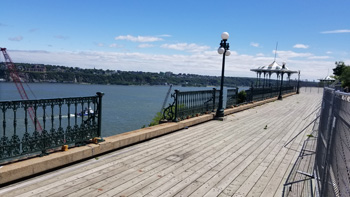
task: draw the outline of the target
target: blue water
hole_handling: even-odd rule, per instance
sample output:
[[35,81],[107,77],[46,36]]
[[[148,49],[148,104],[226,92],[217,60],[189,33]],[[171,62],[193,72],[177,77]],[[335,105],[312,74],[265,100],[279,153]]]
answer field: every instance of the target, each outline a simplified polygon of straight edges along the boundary
[[[102,110],[102,136],[109,136],[133,130],[140,129],[143,125],[147,126],[153,119],[156,113],[160,111],[169,87],[170,86],[132,86],[110,85],[84,85],[80,84],[38,83],[32,83],[27,85],[23,84],[30,99],[38,99],[64,97],[92,96],[99,92],[105,93],[102,100],[103,107]],[[20,100],[19,94],[16,88],[15,84],[0,82],[0,101],[9,100]],[[173,86],[171,93],[173,93],[176,88],[181,91],[198,90],[211,90],[213,87],[187,87]],[[170,97],[167,103],[171,102]]]

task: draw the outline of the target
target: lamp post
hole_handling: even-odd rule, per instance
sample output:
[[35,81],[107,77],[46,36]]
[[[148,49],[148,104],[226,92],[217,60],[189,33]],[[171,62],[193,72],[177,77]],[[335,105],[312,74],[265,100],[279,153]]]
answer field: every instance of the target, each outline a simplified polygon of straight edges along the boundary
[[224,78],[225,60],[225,56],[229,56],[231,53],[229,50],[229,43],[227,43],[228,37],[229,39],[229,35],[227,32],[223,32],[221,35],[222,40],[221,41],[220,46],[218,50],[218,53],[223,55],[222,66],[222,71],[220,88],[219,103],[219,105],[216,113],[216,117],[220,118],[224,117],[223,98],[223,90]]

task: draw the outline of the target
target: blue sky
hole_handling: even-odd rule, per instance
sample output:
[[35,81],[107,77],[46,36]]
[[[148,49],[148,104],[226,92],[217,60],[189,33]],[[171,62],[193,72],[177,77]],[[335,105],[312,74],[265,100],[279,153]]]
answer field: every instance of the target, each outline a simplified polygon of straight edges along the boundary
[[202,1],[179,0],[175,1],[137,0],[122,1],[116,0],[93,1],[89,0],[62,0],[58,1],[38,0],[1,0],[0,35],[0,47],[6,47],[14,62],[40,63],[87,68],[136,71],[188,73],[217,76],[221,75],[221,66],[222,56],[216,52],[221,39],[220,34],[225,31],[230,34],[229,42],[232,55],[226,58],[226,76],[256,77],[249,69],[270,64],[274,59],[274,50],[278,41],[277,63],[286,62],[287,67],[292,70],[301,70],[301,78],[312,80],[322,78],[331,73],[335,61],[343,61],[350,65],[350,1],[346,0],[295,0],[291,1],[276,0],[218,1],[200,0]]

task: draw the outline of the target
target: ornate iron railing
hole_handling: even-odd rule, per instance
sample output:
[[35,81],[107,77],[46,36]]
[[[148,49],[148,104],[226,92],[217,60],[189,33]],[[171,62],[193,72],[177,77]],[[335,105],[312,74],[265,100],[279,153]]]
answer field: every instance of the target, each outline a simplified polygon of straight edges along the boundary
[[[163,119],[173,121],[177,121],[191,117],[201,114],[209,112],[213,112],[217,109],[218,105],[219,97],[219,90],[214,89],[212,90],[198,91],[194,91],[180,92],[179,90],[175,90],[174,94],[170,95],[173,99],[173,103],[169,104],[169,106],[163,110]],[[247,93],[245,102],[239,104],[262,100],[278,96],[280,91],[280,87],[256,88],[251,87],[250,89],[244,91]],[[238,87],[233,89],[227,89],[226,108],[231,107],[238,104]],[[286,94],[295,91],[295,87],[282,87],[282,94]]]
[[[102,99],[103,93],[98,92],[96,96],[86,97],[60,98],[32,100],[4,101],[0,101],[0,119],[2,122],[2,126],[0,130],[0,163],[4,163],[15,160],[33,156],[46,154],[64,145],[75,146],[79,146],[91,139],[95,137],[101,137],[102,103]],[[34,121],[28,121],[28,110],[33,108],[34,114]],[[41,124],[41,127],[36,126]]]
[[234,106],[237,105],[238,88],[233,88],[235,89],[227,89],[227,95],[226,108],[229,108]]
[[[262,87],[256,88],[252,87],[250,88],[251,92],[251,101],[257,101],[266,99],[278,96],[280,91],[280,87]],[[295,91],[295,88],[292,86],[283,86],[282,89],[282,95]]]
[[215,111],[218,105],[218,101],[219,91],[214,88],[213,90],[197,91],[192,91],[182,92],[178,90],[175,90],[175,93],[170,96],[174,99],[173,103],[163,110],[163,118],[169,120],[174,121],[178,121],[181,119],[185,119],[188,117],[192,117],[201,114],[209,112]]

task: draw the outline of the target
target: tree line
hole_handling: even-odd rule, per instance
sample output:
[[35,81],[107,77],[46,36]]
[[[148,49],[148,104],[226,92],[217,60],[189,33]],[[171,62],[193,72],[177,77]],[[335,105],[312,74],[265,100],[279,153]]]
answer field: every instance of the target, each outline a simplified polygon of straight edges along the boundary
[[[222,78],[218,76],[210,76],[182,73],[176,74],[169,72],[161,72],[157,73],[153,72],[129,71],[93,69],[84,69],[76,67],[70,67],[51,65],[20,63],[15,63],[18,73],[22,80],[26,82],[41,82],[64,83],[80,83],[103,84],[128,85],[165,85],[169,84],[187,86],[219,86]],[[257,78],[239,77],[225,77],[225,86],[249,86],[255,82]],[[4,65],[1,63],[0,70],[0,77],[10,82],[10,75]]]

